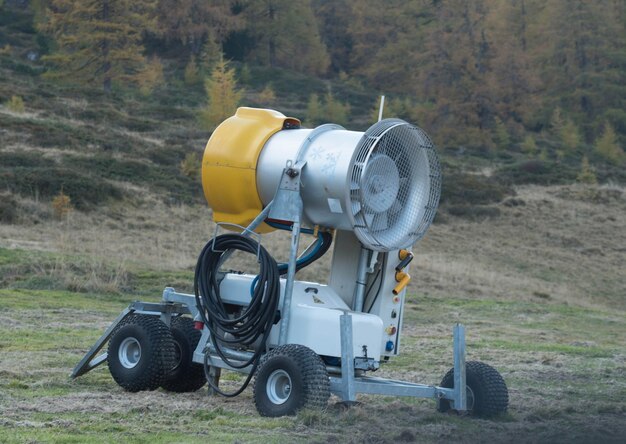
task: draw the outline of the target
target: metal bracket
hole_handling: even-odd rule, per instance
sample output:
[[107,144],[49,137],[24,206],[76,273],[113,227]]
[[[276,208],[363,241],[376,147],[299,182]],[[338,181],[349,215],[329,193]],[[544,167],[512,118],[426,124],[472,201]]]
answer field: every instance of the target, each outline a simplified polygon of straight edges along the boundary
[[306,161],[299,161],[294,164],[291,160],[288,160],[282,174],[280,183],[273,200],[273,204],[269,214],[270,218],[279,220],[294,221],[299,218],[303,210],[303,203],[300,195],[301,177],[302,170],[306,164]]
[[[355,376],[355,363],[359,358],[354,359],[352,321],[351,314],[347,312],[340,316],[341,348],[341,377],[330,376],[330,386],[331,392],[339,396],[343,402],[350,404],[356,402],[356,393],[440,399],[452,400],[455,410],[463,412],[467,409],[466,402],[465,349],[465,327],[458,323],[454,328],[454,388],[448,388],[366,376]],[[360,360],[359,367],[364,363]]]
[[129,315],[134,312],[134,308],[128,307],[117,317],[76,366],[70,376],[73,380],[74,379],[90,371],[106,361],[107,357],[107,352],[104,353],[99,356],[95,357],[97,353],[101,350],[112,334],[115,328]]

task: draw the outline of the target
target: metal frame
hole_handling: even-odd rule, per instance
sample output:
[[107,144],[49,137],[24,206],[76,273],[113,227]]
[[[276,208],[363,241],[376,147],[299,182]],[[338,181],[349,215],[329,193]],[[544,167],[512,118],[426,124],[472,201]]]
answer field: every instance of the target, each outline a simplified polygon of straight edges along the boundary
[[[463,411],[467,409],[465,358],[465,327],[457,323],[453,329],[454,343],[454,389],[367,376],[363,375],[363,366],[358,362],[358,376],[355,369],[355,358],[353,354],[353,340],[352,317],[348,310],[340,318],[341,361],[340,376],[330,375],[330,391],[338,396],[346,403],[355,403],[357,393],[441,399],[451,400],[456,411]],[[306,163],[288,161],[283,173],[280,184],[273,201],[242,231],[242,235],[249,236],[268,217],[292,221],[291,246],[280,321],[279,344],[285,344],[289,326],[291,301],[293,290],[303,208],[300,187],[301,172]],[[72,372],[71,377],[75,378],[86,373],[106,361],[107,352],[96,356],[121,322],[133,312],[159,316],[169,326],[172,314],[189,314],[197,320],[199,313],[194,296],[177,292],[169,286],[163,291],[163,303],[134,302],[120,314],[82,359]],[[212,375],[216,386],[219,378],[219,369],[223,368],[243,373],[250,373],[251,366],[244,368],[232,368],[217,356],[206,326],[193,356],[193,362],[203,362],[206,352],[212,368],[216,369]],[[362,246],[357,274],[357,284],[364,283],[369,251]],[[243,362],[249,359],[252,353],[221,348],[226,357]],[[362,311],[364,285],[356,285],[354,312]],[[337,372],[337,367],[328,366],[329,372]],[[372,367],[366,365],[365,369],[377,367],[378,362]]]
[[340,318],[342,359],[341,376],[330,376],[330,389],[332,393],[340,397],[342,401],[348,404],[356,402],[356,393],[441,399],[447,399],[453,401],[454,410],[466,411],[465,350],[465,329],[463,325],[457,323],[453,329],[454,339],[454,389],[375,377],[355,375],[353,348],[353,342],[352,319],[350,313],[345,313]]

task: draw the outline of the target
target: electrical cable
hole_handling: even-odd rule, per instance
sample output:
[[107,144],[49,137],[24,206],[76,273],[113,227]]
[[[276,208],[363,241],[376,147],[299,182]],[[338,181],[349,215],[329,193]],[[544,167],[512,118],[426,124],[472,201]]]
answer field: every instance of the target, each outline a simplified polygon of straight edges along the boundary
[[[224,393],[207,377],[208,384],[218,393],[227,397],[237,396],[246,388],[255,372],[265,347],[257,347],[251,357],[244,362],[234,362],[225,355],[221,346],[231,344],[251,346],[261,339],[260,344],[266,345],[272,326],[275,322],[280,295],[280,276],[277,263],[265,248],[254,240],[238,234],[224,234],[214,238],[207,243],[200,254],[196,266],[194,280],[194,292],[201,319],[210,331],[210,339],[217,353],[224,363],[233,368],[241,369],[252,365],[251,371],[241,387],[233,393]],[[257,285],[253,289],[249,305],[244,307],[238,316],[234,316],[228,309],[233,306],[223,302],[220,293],[221,274],[219,270],[220,259],[228,250],[238,250],[259,255],[260,269]],[[208,376],[208,364],[209,349],[205,353],[204,366],[205,376]],[[228,333],[232,338],[225,337]]]
[[382,270],[387,267],[387,254],[385,254],[384,258],[380,267],[377,272],[364,298],[365,302],[374,286],[374,284],[380,275],[380,280],[374,298],[367,311],[367,313],[370,313],[373,307],[376,302],[381,290],[383,280],[381,274]]

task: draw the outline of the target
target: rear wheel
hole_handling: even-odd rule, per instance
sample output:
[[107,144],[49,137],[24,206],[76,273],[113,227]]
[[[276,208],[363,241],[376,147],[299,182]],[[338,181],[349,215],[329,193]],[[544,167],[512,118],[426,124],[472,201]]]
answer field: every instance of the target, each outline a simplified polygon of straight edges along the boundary
[[145,390],[153,390],[159,387],[164,380],[168,372],[174,365],[174,341],[168,327],[156,316],[132,314],[122,323],[113,334],[109,342],[107,359],[110,372],[115,381],[127,391],[135,392]]
[[[506,412],[508,405],[508,389],[502,377],[497,370],[487,364],[476,361],[471,361],[466,363],[467,407],[468,414],[481,417],[488,417],[504,413]],[[452,368],[446,374],[442,380],[440,386],[446,388],[454,388],[454,369]],[[437,400],[437,409],[441,412],[447,412],[452,408],[450,400],[442,399]]]
[[319,356],[310,349],[302,345],[288,344],[276,348],[263,357],[256,373],[254,388],[254,400],[258,413],[263,416],[275,417],[295,414],[299,410],[303,408],[322,409],[326,407],[330,394],[328,373],[325,365]]
[[172,319],[170,329],[174,340],[175,362],[173,367],[168,373],[165,381],[161,386],[166,390],[176,392],[189,392],[198,390],[205,385],[206,379],[203,366],[193,362],[193,354],[201,338],[201,331],[194,329],[194,321],[190,318],[178,316]]

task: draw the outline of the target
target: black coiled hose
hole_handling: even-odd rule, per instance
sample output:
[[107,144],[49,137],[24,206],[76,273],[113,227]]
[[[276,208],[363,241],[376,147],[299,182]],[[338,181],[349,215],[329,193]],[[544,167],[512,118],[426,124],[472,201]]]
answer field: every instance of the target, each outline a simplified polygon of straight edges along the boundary
[[[219,390],[207,376],[208,383],[219,394],[229,397],[237,396],[246,388],[254,374],[264,347],[257,347],[250,359],[241,363],[234,363],[226,357],[222,349],[222,345],[235,344],[252,345],[261,337],[260,344],[266,344],[272,326],[277,318],[277,311],[280,295],[279,269],[276,262],[266,249],[254,240],[238,234],[223,234],[209,241],[201,252],[195,269],[194,288],[196,303],[203,321],[211,333],[211,341],[221,359],[233,368],[244,368],[252,364],[252,369],[241,388],[232,393],[226,393]],[[259,251],[260,270],[257,284],[253,288],[249,304],[238,317],[229,316],[229,306],[222,301],[219,287],[220,277],[218,272],[221,256],[230,250],[239,250],[256,255]],[[209,352],[205,351],[205,372],[208,376],[208,362]],[[224,337],[227,332],[231,337]]]

